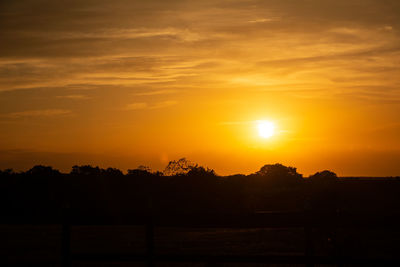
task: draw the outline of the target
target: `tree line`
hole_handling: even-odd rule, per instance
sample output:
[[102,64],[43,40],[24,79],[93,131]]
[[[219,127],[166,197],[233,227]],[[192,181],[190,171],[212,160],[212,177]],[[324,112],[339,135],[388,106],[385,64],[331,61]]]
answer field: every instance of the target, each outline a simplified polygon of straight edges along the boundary
[[184,158],[169,163],[163,171],[154,171],[144,166],[128,170],[126,174],[115,168],[101,168],[88,165],[73,166],[70,173],[63,173],[48,166],[35,166],[26,172],[14,172],[10,170],[0,171],[0,206],[4,220],[57,220],[61,218],[64,210],[68,209],[72,216],[78,218],[98,218],[103,217],[122,218],[132,216],[143,216],[150,211],[155,214],[168,216],[172,214],[197,214],[248,213],[260,211],[300,211],[309,210],[325,212],[336,212],[340,209],[354,208],[359,209],[366,205],[373,208],[380,200],[370,201],[370,192],[384,195],[383,199],[387,199],[386,208],[392,205],[394,209],[400,205],[398,181],[394,181],[395,185],[386,183],[378,186],[358,183],[366,188],[365,195],[351,183],[343,184],[334,172],[325,170],[305,178],[295,168],[278,164],[266,164],[257,171],[248,175],[239,174],[226,176],[218,176],[214,170],[191,162]]

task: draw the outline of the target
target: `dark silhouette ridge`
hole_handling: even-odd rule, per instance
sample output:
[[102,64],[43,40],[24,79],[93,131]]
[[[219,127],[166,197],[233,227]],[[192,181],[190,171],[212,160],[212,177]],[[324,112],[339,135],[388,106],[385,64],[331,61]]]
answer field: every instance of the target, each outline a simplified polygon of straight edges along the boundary
[[[48,166],[38,165],[27,171],[16,173],[9,169],[0,172],[1,196],[1,206],[3,215],[14,220],[58,220],[63,207],[68,206],[77,219],[85,217],[114,216],[119,218],[136,214],[146,214],[150,198],[152,212],[156,214],[191,213],[213,214],[218,213],[248,213],[260,211],[295,211],[312,210],[322,212],[371,211],[369,212],[398,211],[400,202],[397,193],[400,189],[399,180],[340,180],[335,173],[325,170],[305,178],[293,167],[288,167],[281,164],[268,164],[261,167],[259,171],[249,175],[218,176],[213,170],[183,159],[169,162],[164,172],[154,171],[144,165],[130,170],[125,174],[114,168],[104,169],[88,165],[74,166],[69,174],[62,173]],[[376,196],[371,200],[371,194]]]

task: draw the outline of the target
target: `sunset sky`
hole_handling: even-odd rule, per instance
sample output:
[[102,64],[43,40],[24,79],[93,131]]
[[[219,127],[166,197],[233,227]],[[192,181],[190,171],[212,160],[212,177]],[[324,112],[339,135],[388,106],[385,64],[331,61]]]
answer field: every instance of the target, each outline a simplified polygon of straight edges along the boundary
[[[168,161],[184,157],[214,169],[219,175],[256,172],[264,164],[277,162],[297,168],[305,176],[327,168],[342,176],[398,176],[400,170],[400,0],[350,0],[188,1],[146,0],[106,1],[0,0],[0,169],[25,170],[37,164],[50,165],[63,171],[69,171],[72,165],[90,164],[127,170],[144,164],[161,171]],[[261,119],[275,124],[275,134],[269,138],[259,137],[256,124]]]

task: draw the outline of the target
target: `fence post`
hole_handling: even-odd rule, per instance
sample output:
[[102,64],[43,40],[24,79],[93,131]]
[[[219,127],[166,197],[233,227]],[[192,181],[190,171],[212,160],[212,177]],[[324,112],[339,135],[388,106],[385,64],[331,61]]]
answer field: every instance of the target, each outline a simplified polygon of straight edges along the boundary
[[314,265],[314,249],[313,232],[311,227],[309,226],[305,226],[305,248],[306,266],[309,267],[313,267]]
[[152,202],[152,198],[151,195],[148,199],[148,210],[146,226],[146,238],[147,266],[149,267],[153,267],[154,265],[154,224],[153,219]]
[[341,248],[338,243],[338,232],[337,227],[335,227],[332,232],[333,251],[335,261],[338,267],[344,267],[344,264],[342,258]]
[[70,223],[70,216],[69,211],[70,213],[68,206],[63,209],[62,217],[63,221],[62,222],[62,266],[65,267],[70,267],[71,265],[70,245],[70,241],[71,235],[70,237],[71,232]]
[[150,218],[149,219],[146,225],[146,239],[147,257],[147,266],[149,267],[153,267],[154,265],[154,227],[153,223]]

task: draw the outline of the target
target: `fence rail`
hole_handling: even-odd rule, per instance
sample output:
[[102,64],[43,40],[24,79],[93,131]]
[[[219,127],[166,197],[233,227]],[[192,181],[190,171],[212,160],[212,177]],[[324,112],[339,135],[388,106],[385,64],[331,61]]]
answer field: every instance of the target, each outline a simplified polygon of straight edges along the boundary
[[[361,227],[370,228],[378,227],[393,228],[398,228],[400,221],[398,214],[382,215],[356,214],[320,213],[294,212],[285,213],[279,212],[264,212],[244,215],[223,214],[161,217],[153,216],[145,216],[133,217],[117,222],[103,218],[100,224],[88,221],[84,222],[71,221],[67,215],[63,223],[62,242],[62,266],[69,267],[74,262],[117,262],[126,261],[130,262],[137,261],[146,262],[148,266],[154,266],[155,262],[236,262],[259,263],[303,264],[310,266],[317,264],[335,264],[339,266],[346,264],[369,265],[387,265],[400,266],[400,259],[374,259],[347,257],[336,255],[322,257],[314,255],[314,238],[312,229],[327,227],[331,229],[344,228],[357,228]],[[155,240],[154,231],[155,227],[209,228],[303,228],[305,233],[305,250],[303,255],[289,255],[285,256],[267,255],[188,255],[170,254],[164,255],[155,253]],[[71,225],[141,225],[145,226],[146,235],[146,254],[103,254],[71,253]]]

